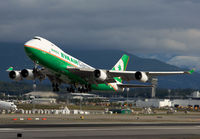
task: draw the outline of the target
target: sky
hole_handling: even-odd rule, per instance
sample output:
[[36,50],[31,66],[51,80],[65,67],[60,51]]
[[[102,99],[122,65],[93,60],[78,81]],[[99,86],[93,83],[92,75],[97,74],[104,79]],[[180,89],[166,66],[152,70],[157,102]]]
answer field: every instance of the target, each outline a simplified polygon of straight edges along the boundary
[[199,62],[200,58],[199,54],[200,50],[200,0],[0,0],[0,42],[26,42],[34,36],[41,36],[53,42],[62,48],[85,49],[117,49],[143,57],[160,59],[161,60],[177,66],[184,67],[195,68],[200,69],[200,66]]

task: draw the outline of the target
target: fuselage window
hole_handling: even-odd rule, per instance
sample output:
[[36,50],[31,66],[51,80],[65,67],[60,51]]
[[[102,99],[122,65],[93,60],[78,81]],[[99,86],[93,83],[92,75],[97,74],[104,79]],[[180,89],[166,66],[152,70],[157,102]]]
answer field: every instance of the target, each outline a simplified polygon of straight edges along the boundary
[[40,38],[36,38],[36,37],[33,39],[42,40]]

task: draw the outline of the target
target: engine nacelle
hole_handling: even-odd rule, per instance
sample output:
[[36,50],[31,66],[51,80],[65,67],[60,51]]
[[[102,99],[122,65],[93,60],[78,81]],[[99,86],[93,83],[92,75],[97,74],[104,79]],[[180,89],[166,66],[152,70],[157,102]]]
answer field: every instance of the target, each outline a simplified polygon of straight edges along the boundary
[[95,70],[94,72],[94,76],[97,80],[104,81],[107,79],[107,74],[102,70]]
[[35,77],[32,69],[23,69],[21,72],[22,77],[27,79],[30,80],[34,80],[34,76]]
[[135,77],[137,81],[138,80],[142,82],[147,82],[149,78],[148,77],[145,72],[136,71],[138,72],[135,73]]
[[20,71],[13,71],[15,70],[9,72],[9,78],[13,80],[18,81],[22,80],[22,75],[21,77]]

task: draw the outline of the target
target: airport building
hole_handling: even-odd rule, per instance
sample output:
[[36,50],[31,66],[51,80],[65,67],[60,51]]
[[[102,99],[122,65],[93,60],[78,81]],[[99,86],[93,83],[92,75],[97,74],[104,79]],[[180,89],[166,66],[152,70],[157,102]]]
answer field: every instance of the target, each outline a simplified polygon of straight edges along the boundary
[[87,101],[92,100],[98,100],[104,102],[108,102],[109,101],[108,98],[104,97],[100,97],[99,95],[86,93],[69,93],[68,96],[69,99],[72,100],[83,100]]
[[53,98],[59,97],[57,96],[59,95],[53,92],[37,91],[32,91],[34,92],[30,92],[24,95],[28,97],[33,96],[36,98],[50,98],[48,97]]
[[189,106],[194,108],[197,107],[199,108],[200,106],[200,92],[198,91],[194,91],[191,96],[187,96],[190,98],[186,99],[177,99],[171,100],[172,104],[172,107],[179,107],[177,106],[184,107],[188,107]]
[[174,99],[176,100],[172,100],[172,107],[176,107],[181,106],[182,107],[186,107],[190,106],[194,108],[195,107],[199,107],[200,105],[200,100],[194,99]]
[[168,99],[147,99],[143,100],[137,100],[136,103],[136,107],[144,108],[145,107],[152,107],[156,108],[167,107],[171,107],[171,101]]
[[35,104],[56,104],[56,99],[52,98],[36,98],[30,101],[32,102],[30,103]]
[[144,100],[136,100],[135,105],[137,107],[143,108],[148,107],[158,108],[165,107],[186,107],[190,106],[188,107],[194,107],[192,108],[198,107],[199,109],[200,105],[200,100],[198,99],[176,99],[172,100],[166,99],[146,99]]
[[30,99],[31,100],[26,101],[29,103],[36,104],[56,104],[56,99],[58,96],[59,95],[53,92],[47,92],[41,91],[43,92],[39,91],[34,91],[26,94],[24,95]]
[[200,92],[198,91],[194,91],[192,94],[192,98],[200,98]]

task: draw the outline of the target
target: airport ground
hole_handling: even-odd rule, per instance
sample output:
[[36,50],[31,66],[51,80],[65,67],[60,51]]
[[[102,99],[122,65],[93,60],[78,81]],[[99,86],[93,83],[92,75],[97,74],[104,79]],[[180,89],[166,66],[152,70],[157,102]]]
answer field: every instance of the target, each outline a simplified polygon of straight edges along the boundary
[[101,114],[79,115],[70,114],[68,115],[54,115],[50,114],[48,115],[40,114],[42,115],[34,114],[4,114],[0,115],[0,136],[6,139],[13,138],[39,138],[37,139],[46,138],[57,138],[61,139],[67,138],[84,139],[88,138],[90,139],[97,138],[97,139],[101,138],[108,139],[113,138],[118,139],[122,138],[126,138],[153,139],[176,139],[174,138],[183,139],[200,139],[200,112],[191,112],[186,114],[182,111],[172,114],[164,114],[164,113],[145,115],[147,114],[137,114],[139,115],[131,114]]
[[[70,114],[64,115],[60,114],[56,115],[52,114],[1,114],[0,117],[0,123],[4,124],[13,123],[63,123],[81,123],[88,122],[86,123],[101,122],[106,123],[113,122],[111,123],[122,122],[128,123],[131,122],[158,122],[167,123],[172,122],[170,123],[176,122],[174,123],[183,122],[193,122],[200,123],[200,112],[191,112],[187,114],[186,114],[182,111],[172,114],[161,113],[153,114],[103,114],[90,114],[86,115],[74,114]],[[42,118],[46,118],[43,121]],[[29,119],[29,120],[26,119],[30,118]]]

